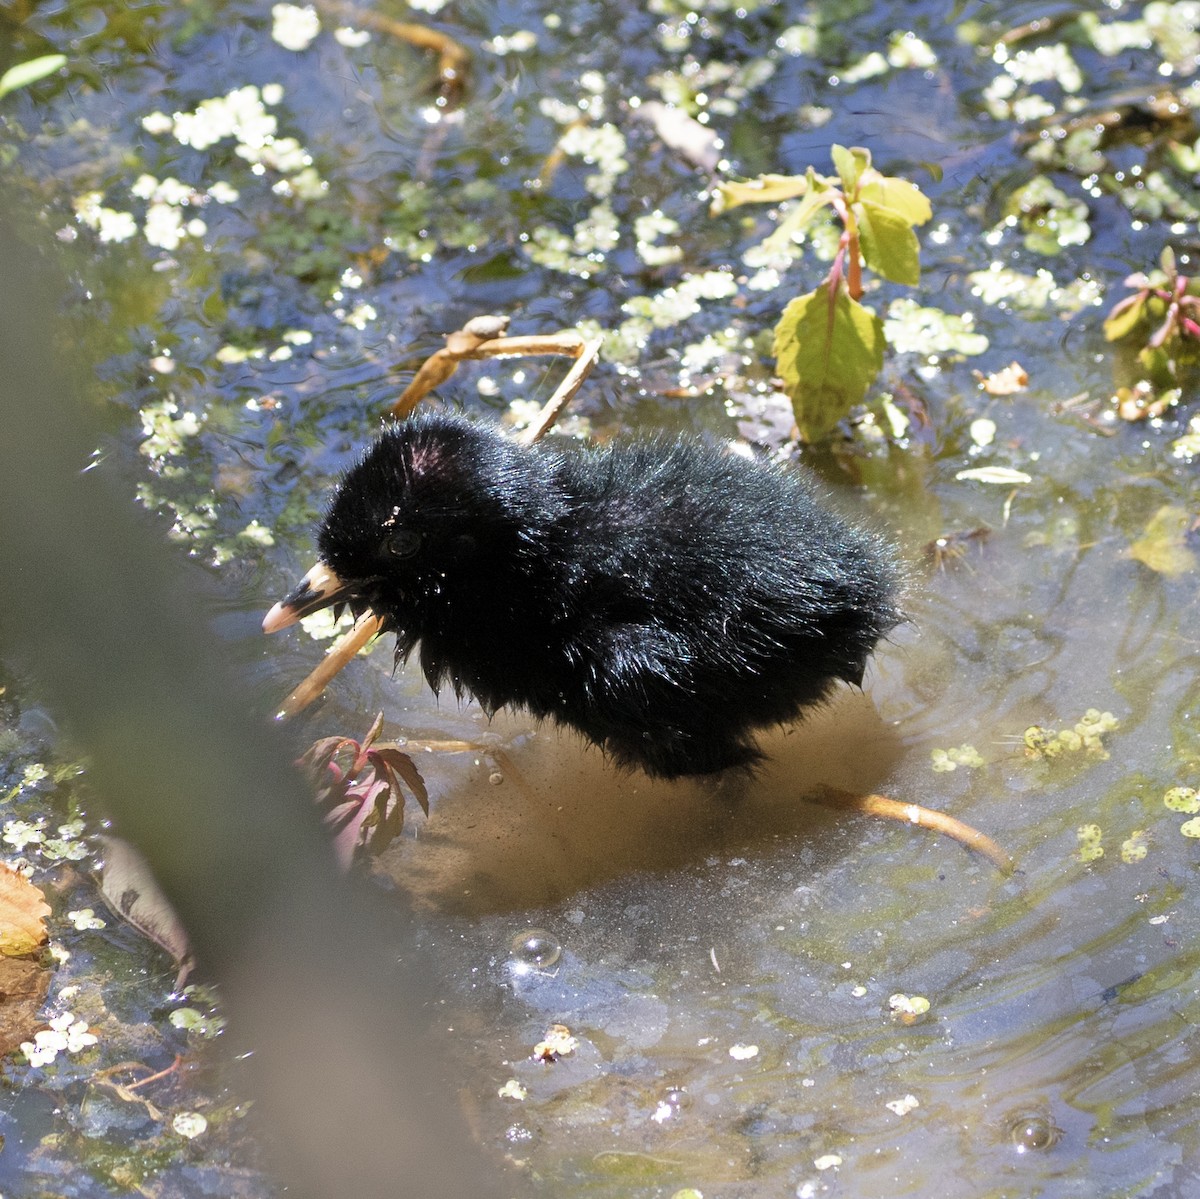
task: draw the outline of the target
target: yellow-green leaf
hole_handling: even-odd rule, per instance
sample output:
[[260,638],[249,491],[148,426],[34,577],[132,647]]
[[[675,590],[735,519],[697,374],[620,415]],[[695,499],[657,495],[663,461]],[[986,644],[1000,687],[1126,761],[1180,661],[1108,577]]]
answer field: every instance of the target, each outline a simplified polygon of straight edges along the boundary
[[726,181],[719,184],[711,209],[712,215],[749,203],[774,203],[805,194],[809,187],[807,176],[788,176],[768,174],[746,181]]
[[1132,332],[1144,318],[1147,295],[1141,294],[1136,296],[1130,297],[1115,306],[1104,322],[1103,327],[1106,340],[1111,342],[1121,340]]
[[835,193],[832,189],[814,186],[786,215],[773,233],[764,240],[763,247],[769,252],[777,252],[783,249],[796,233],[804,229],[809,223],[820,208],[832,202]]
[[1128,551],[1129,556],[1160,574],[1175,577],[1194,571],[1197,566],[1197,555],[1186,543],[1186,535],[1192,522],[1191,514],[1184,508],[1171,505],[1161,506],[1150,520],[1143,535],[1131,544]]
[[35,83],[60,69],[67,61],[66,55],[52,54],[35,58],[17,64],[0,76],[0,99],[18,89]]
[[835,143],[831,148],[831,156],[844,191],[848,198],[854,198],[860,180],[864,173],[871,165],[871,155],[868,149],[857,147],[847,148]]
[[896,210],[868,201],[853,206],[858,219],[863,258],[869,268],[891,281],[912,286],[918,284],[920,277],[919,248],[917,239],[908,219]]
[[929,201],[915,185],[901,178],[884,176],[872,171],[866,174],[860,188],[858,198],[893,210],[903,216],[911,226],[924,224],[932,217],[932,209]]
[[882,323],[876,314],[851,298],[843,281],[834,293],[828,280],[813,292],[792,300],[784,310],[774,334],[777,370],[793,403],[797,425],[806,440],[815,441],[829,433],[856,403],[861,402],[882,365],[884,341]]

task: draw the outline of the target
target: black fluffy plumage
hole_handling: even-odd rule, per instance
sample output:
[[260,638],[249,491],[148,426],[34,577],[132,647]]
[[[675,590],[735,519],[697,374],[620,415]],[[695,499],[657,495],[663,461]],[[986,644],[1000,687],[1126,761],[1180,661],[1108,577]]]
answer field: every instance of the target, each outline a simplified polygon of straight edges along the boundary
[[704,441],[657,438],[580,450],[520,445],[490,426],[436,413],[389,426],[340,483],[318,535],[320,554],[333,579],[316,590],[306,582],[274,611],[290,618],[331,603],[346,602],[358,613],[369,607],[397,637],[396,658],[405,660],[415,647],[430,687],[474,696],[488,712],[507,705],[573,727],[623,765],[666,779],[753,766],[762,756],[753,739],[756,729],[792,720],[828,695],[838,679],[858,685],[875,644],[898,621],[896,565],[884,541],[828,511],[806,473],[758,464]]

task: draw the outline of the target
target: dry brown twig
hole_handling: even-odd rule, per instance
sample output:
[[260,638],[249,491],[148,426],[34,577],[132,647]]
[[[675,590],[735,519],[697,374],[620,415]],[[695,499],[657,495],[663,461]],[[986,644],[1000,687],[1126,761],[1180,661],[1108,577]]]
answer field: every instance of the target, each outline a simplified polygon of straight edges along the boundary
[[416,47],[434,52],[438,58],[438,76],[442,91],[448,100],[457,101],[465,84],[466,70],[470,62],[470,54],[465,48],[447,34],[425,25],[399,21],[373,10],[339,0],[319,0],[318,7],[322,13],[375,32],[396,38]]
[[909,803],[874,794],[863,796],[837,789],[826,787],[811,793],[807,798],[824,806],[860,812],[864,814],[916,825],[948,836],[991,861],[1003,875],[1011,875],[1015,868],[1012,858],[991,838],[948,814],[913,803]]

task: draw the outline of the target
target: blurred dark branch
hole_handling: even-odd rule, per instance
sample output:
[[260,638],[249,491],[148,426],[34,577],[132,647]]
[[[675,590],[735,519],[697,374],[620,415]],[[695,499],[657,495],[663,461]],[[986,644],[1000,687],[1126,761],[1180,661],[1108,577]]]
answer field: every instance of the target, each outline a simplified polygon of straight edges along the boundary
[[123,833],[141,847],[189,930],[204,972],[221,981],[236,1038],[254,1051],[255,1080],[291,1194],[308,1196],[495,1195],[510,1191],[470,1141],[425,1028],[435,973],[412,946],[408,914],[398,901],[387,906],[338,875],[308,793],[291,763],[296,751],[243,700],[243,688],[205,621],[205,577],[168,549],[155,522],[133,508],[133,482],[103,468],[82,472],[99,438],[77,384],[80,364],[60,358],[71,339],[57,325],[66,292],[56,257],[17,238],[0,188],[0,652],[25,667],[91,760],[90,780]]

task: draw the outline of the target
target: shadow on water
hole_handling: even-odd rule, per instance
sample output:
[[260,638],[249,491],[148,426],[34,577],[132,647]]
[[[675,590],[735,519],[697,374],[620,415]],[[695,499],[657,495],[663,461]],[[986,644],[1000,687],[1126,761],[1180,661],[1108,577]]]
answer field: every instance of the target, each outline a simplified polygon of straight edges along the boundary
[[[568,734],[544,728],[520,737],[519,746],[488,755],[470,768],[458,764],[427,821],[419,821],[414,839],[383,860],[398,884],[438,909],[476,916],[563,902],[576,893],[640,872],[667,872],[694,866],[712,854],[756,857],[804,842],[820,860],[837,852],[839,818],[802,800],[806,792],[823,783],[862,795],[876,789],[889,772],[899,747],[864,696],[846,691],[801,725],[764,737],[763,747],[771,758],[753,778],[664,782],[614,770],[601,753]],[[501,739],[519,734],[529,726],[502,718]]]

